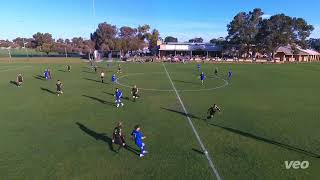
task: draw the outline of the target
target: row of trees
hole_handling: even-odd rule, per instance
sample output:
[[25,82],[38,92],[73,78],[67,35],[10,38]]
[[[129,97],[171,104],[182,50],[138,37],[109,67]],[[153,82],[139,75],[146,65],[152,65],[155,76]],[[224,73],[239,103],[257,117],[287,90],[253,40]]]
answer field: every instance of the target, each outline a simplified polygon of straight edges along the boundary
[[[227,37],[223,37],[211,39],[210,43],[222,46],[224,51],[229,54],[235,53],[234,55],[247,57],[251,54],[257,52],[268,54],[272,57],[277,48],[281,46],[291,45],[293,49],[297,46],[304,48],[310,47],[315,49],[320,50],[320,39],[308,39],[314,27],[301,18],[290,17],[284,14],[277,14],[265,19],[262,18],[264,13],[261,9],[257,8],[249,12],[239,12],[227,26],[228,33]],[[77,37],[70,39],[53,39],[51,34],[47,33],[35,33],[32,38],[17,38],[12,41],[0,41],[0,46],[7,47],[24,47],[37,49],[48,54],[53,51],[61,53],[68,52],[77,52],[88,53],[94,49],[103,51],[120,50],[125,53],[129,51],[136,51],[148,47],[152,52],[156,53],[157,43],[160,37],[160,33],[157,29],[153,29],[148,25],[134,27],[124,26],[119,28],[116,26],[105,22],[98,25],[97,29],[91,35],[89,40],[86,40],[81,37]],[[177,37],[167,36],[163,42],[179,42]],[[187,41],[193,43],[203,43],[203,38],[197,37]]]
[[[240,56],[248,57],[256,52],[259,52],[263,54],[268,54],[271,59],[278,47],[290,45],[294,49],[298,46],[305,48],[311,48],[320,51],[320,39],[308,39],[311,33],[314,29],[314,27],[301,18],[291,17],[284,14],[277,14],[265,19],[262,18],[264,14],[262,10],[258,8],[256,8],[247,13],[243,12],[238,13],[227,26],[228,33],[227,37],[214,38],[209,41],[211,43],[222,46],[225,53]],[[188,42],[199,43],[203,42],[202,37],[190,39]],[[169,36],[165,38],[165,42],[177,42],[177,38]]]
[[290,17],[284,14],[278,14],[274,15],[269,18],[265,19],[262,18],[263,13],[261,9],[257,8],[248,13],[244,12],[239,12],[227,26],[228,30],[228,34],[225,44],[227,48],[232,48],[237,49],[240,55],[245,54],[248,56],[250,52],[256,52],[265,53],[272,57],[279,46],[284,46],[291,45],[293,48],[297,46],[301,46],[303,48],[307,48],[308,43],[307,39],[310,35],[314,28],[313,26],[308,24],[304,19],[300,18]]
[[35,49],[39,51],[44,52],[48,54],[51,52],[64,53],[66,52],[69,53],[77,52],[88,53],[93,49],[94,45],[93,41],[89,40],[85,40],[81,37],[75,37],[71,39],[61,39],[61,38],[56,40],[51,37],[53,36],[49,33],[41,33],[39,32],[35,34],[34,33],[33,38],[22,38],[20,37],[16,38],[11,41],[6,40],[2,40],[0,43],[0,47],[22,48],[28,48]]
[[95,32],[91,34],[91,37],[88,41],[81,37],[75,37],[71,39],[59,39],[55,40],[50,33],[41,33],[39,32],[33,35],[33,38],[24,38],[18,37],[12,41],[4,40],[0,41],[0,47],[4,47],[19,48],[23,47],[36,49],[40,51],[44,52],[48,54],[51,52],[65,53],[76,52],[88,53],[93,51],[94,49],[104,51],[109,51],[113,50],[120,51],[120,50],[125,53],[129,51],[134,51],[142,49],[147,47],[151,50],[155,50],[160,35],[159,31],[155,29],[151,29],[149,25],[138,26],[137,28],[133,28],[128,26],[124,26],[118,29],[115,25],[109,24],[105,22],[98,25],[98,27]]
[[109,24],[105,22],[100,24],[99,23],[97,30],[91,35],[91,39],[95,45],[95,49],[100,50],[106,51],[115,50],[122,50],[123,52],[134,51],[148,47],[153,52],[157,46],[157,42],[160,36],[159,31],[155,29],[151,29],[149,25],[138,26],[137,28],[130,27],[128,26],[124,26],[118,29],[115,25]]

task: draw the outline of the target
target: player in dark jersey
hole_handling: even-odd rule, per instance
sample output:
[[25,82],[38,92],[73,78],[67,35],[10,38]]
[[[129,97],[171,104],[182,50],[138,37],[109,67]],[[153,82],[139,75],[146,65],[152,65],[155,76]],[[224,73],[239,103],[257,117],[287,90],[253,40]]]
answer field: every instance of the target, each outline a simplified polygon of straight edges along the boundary
[[218,76],[218,68],[216,67],[214,71],[215,76]]
[[97,66],[94,66],[94,71],[97,72]]
[[104,84],[104,80],[105,74],[104,72],[101,72],[100,76],[102,84],[103,82]]
[[23,79],[24,81],[22,74],[19,73],[17,76],[16,80],[16,84],[19,88],[23,83]]
[[46,70],[48,71],[48,78],[51,79],[52,79],[52,74],[51,69]]
[[68,72],[71,72],[71,66],[69,65],[67,65],[67,68]]
[[231,79],[233,75],[233,73],[231,69],[228,71],[228,80],[232,80]]
[[117,73],[122,73],[121,66],[121,64],[118,65],[118,69]]
[[56,84],[57,91],[57,95],[60,96],[60,93],[62,95],[63,94],[62,87],[63,85],[61,81],[59,79]]
[[136,99],[140,96],[138,94],[139,90],[135,84],[134,87],[133,87],[131,92],[132,94],[133,100],[135,103]]
[[122,130],[122,122],[118,122],[117,126],[114,128],[112,138],[112,143],[117,144],[119,145],[119,149],[118,150],[122,147],[125,147],[126,145],[126,144]]
[[217,111],[221,112],[221,109],[215,104],[208,109],[208,114],[209,114],[207,118],[208,119],[209,119],[213,118],[215,114]]

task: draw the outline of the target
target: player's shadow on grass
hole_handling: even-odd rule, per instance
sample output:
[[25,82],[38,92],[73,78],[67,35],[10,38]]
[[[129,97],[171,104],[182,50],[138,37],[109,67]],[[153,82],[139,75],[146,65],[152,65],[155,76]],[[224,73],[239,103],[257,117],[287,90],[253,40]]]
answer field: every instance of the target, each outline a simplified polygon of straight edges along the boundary
[[102,99],[96,97],[85,95],[81,95],[84,97],[97,101],[103,104],[115,105],[114,104],[114,103],[106,101]]
[[58,70],[58,71],[63,72],[69,72],[65,70],[60,70],[62,69]]
[[107,84],[109,84],[105,82],[103,83],[101,81],[93,79],[87,78],[82,78],[86,80],[95,82],[103,84]]
[[271,144],[275,145],[282,148],[300,153],[305,154],[305,155],[317,158],[320,158],[320,155],[303,149],[286,144],[269,139],[252,134],[247,132],[243,132],[243,131],[231,128],[218,125],[214,124],[210,124],[210,125],[221,128],[222,129],[226,130],[233,133],[238,134],[242,136],[260,141]]
[[[76,122],[76,125],[84,132],[98,141],[102,141],[108,144],[110,150],[116,153],[118,153],[114,149],[112,141],[112,138],[108,137],[105,133],[101,133],[95,132],[96,131],[90,129],[84,125],[78,122]],[[135,149],[127,145],[125,149],[137,155],[140,154]],[[119,147],[118,151],[121,149]]]
[[33,78],[40,80],[45,81],[45,77],[40,75],[36,75],[32,77],[35,77]]
[[192,150],[200,154],[204,155],[204,152],[201,151],[197,149],[193,148],[192,149]]
[[16,86],[18,86],[17,82],[15,81],[10,81],[10,84],[12,84]]
[[187,114],[183,112],[171,109],[161,107],[161,109],[162,109],[172,112],[183,115],[183,116],[187,116],[191,118],[202,120],[206,121],[206,119],[199,117],[189,113]]
[[91,74],[95,74],[97,72],[91,71],[87,71],[83,70],[82,72]]
[[57,93],[53,91],[46,88],[41,87],[39,88],[43,91],[45,91],[51,94],[55,94]]
[[[107,92],[103,92],[106,94],[111,95],[109,96],[114,96],[114,94]],[[130,100],[129,97],[122,97],[122,99],[129,100]]]
[[172,80],[175,82],[179,82],[189,84],[193,84],[195,83],[191,82],[180,80]]

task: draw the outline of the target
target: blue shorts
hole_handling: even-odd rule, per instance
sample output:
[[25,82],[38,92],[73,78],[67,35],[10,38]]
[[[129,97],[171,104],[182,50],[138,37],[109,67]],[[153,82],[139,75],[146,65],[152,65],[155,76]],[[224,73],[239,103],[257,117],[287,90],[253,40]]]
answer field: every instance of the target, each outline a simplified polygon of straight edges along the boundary
[[144,147],[146,145],[142,142],[140,143],[136,143],[136,144],[140,149]]

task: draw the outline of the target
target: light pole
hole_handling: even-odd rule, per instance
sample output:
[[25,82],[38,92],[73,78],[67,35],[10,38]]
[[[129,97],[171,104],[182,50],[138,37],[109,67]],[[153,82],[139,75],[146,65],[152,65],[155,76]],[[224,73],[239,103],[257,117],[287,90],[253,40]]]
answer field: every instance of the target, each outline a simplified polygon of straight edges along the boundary
[[67,50],[65,46],[65,55],[67,59]]
[[9,58],[11,59],[12,58],[10,48],[11,50],[11,46],[10,46],[6,49],[8,50]]
[[24,39],[26,38],[23,38],[23,47],[25,50],[28,58],[29,58],[28,49],[27,51],[26,44],[28,44],[28,42],[24,42],[26,41]]
[[95,0],[92,0],[93,16],[93,31],[95,31],[95,24],[96,26],[95,21],[96,14],[95,10],[96,12],[95,7]]

